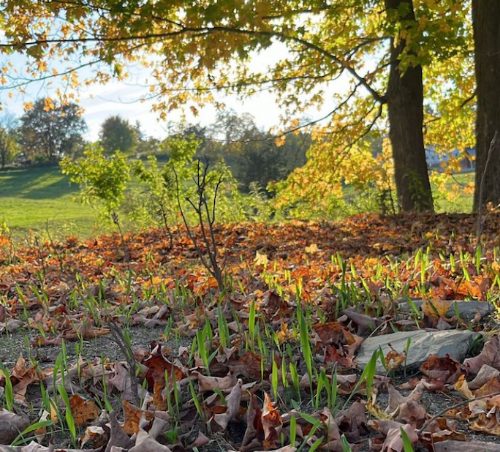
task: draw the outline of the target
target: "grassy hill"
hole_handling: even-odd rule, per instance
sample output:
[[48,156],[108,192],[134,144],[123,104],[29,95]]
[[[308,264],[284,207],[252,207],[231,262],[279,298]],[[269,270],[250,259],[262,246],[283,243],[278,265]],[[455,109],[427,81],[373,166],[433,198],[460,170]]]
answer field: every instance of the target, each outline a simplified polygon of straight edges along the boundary
[[67,177],[63,175],[58,167],[45,167],[41,168],[18,169],[0,172],[0,221],[5,223],[13,232],[17,236],[26,235],[30,229],[37,231],[47,231],[55,237],[74,235],[87,237],[93,234],[96,221],[96,212],[89,206],[84,206],[73,199],[78,192],[78,186],[70,183]]

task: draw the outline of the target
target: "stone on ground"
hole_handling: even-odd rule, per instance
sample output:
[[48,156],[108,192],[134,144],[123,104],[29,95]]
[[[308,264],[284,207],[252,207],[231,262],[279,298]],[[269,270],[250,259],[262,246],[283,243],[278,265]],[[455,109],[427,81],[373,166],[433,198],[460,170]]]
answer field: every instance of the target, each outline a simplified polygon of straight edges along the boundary
[[[386,335],[371,337],[365,340],[362,344],[358,352],[357,358],[358,368],[364,369],[374,352],[381,347],[385,356],[393,349],[400,353],[404,353],[408,345],[408,339],[412,339],[406,361],[406,367],[419,366],[432,354],[443,357],[447,354],[460,362],[462,362],[474,338],[479,333],[457,330],[433,331],[417,330],[419,331],[399,332]],[[385,372],[385,369],[379,361],[377,364],[377,372]]]

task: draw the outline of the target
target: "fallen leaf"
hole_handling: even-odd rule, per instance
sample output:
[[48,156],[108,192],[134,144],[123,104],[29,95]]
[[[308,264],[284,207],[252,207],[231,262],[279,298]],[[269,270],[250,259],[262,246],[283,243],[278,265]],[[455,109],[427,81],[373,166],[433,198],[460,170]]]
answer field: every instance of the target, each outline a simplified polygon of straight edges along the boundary
[[415,429],[410,426],[411,425],[406,424],[401,426],[400,428],[390,429],[387,433],[387,435],[382,447],[382,452],[402,452],[404,448],[403,442],[401,434],[401,428],[404,430],[413,445],[417,443],[418,439],[418,435]]
[[264,403],[261,417],[264,434],[264,440],[263,442],[265,449],[269,450],[275,447],[275,442],[279,439],[279,435],[283,422],[279,413],[277,409],[273,407],[271,400],[268,394],[264,391]]
[[259,253],[257,250],[254,261],[254,266],[262,266],[266,267],[267,266],[269,261],[267,255]]
[[445,383],[451,384],[456,382],[463,373],[463,371],[460,363],[446,353],[446,357],[438,357],[435,355],[430,355],[426,361],[421,365],[420,370],[424,375],[431,379],[435,379]]
[[123,405],[124,415],[125,419],[123,427],[123,431],[129,435],[139,432],[139,424],[143,416],[144,416],[147,421],[150,421],[154,416],[149,412],[144,411],[136,407],[128,402],[124,400]]
[[5,409],[0,408],[0,444],[10,444],[18,435],[30,425],[30,421],[27,415],[18,415]]
[[483,349],[479,355],[475,357],[466,359],[464,362],[464,365],[469,372],[474,375],[478,373],[483,365],[487,365],[496,369],[500,370],[500,339],[498,335],[494,335],[489,341],[485,343]]
[[226,412],[222,414],[215,414],[213,417],[213,421],[220,426],[221,430],[225,431],[229,423],[235,416],[238,412],[240,404],[241,396],[242,381],[243,380],[239,379],[236,384],[233,388],[230,393],[226,398]]
[[74,394],[69,397],[70,408],[76,424],[77,426],[81,426],[86,425],[96,419],[99,415],[99,410],[97,406],[93,400],[85,400],[77,394]]

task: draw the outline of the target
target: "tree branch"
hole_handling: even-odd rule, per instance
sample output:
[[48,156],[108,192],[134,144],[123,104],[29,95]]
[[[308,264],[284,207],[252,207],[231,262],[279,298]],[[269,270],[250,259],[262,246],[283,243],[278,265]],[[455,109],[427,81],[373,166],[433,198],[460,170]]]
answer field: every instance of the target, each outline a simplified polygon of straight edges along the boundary
[[311,50],[323,56],[337,64],[351,75],[359,84],[365,88],[376,101],[383,104],[386,103],[385,97],[377,92],[367,81],[364,77],[358,74],[356,70],[340,58],[316,44],[295,36],[290,36],[278,31],[248,30],[235,28],[227,26],[199,27],[189,27],[181,26],[182,28],[176,31],[138,35],[108,37],[70,38],[53,38],[30,41],[20,43],[0,44],[0,48],[22,49],[27,47],[54,44],[102,43],[124,42],[129,41],[141,40],[145,41],[171,39],[184,35],[192,35],[205,36],[220,33],[237,34],[249,36],[262,36],[295,43],[301,45],[303,48]]

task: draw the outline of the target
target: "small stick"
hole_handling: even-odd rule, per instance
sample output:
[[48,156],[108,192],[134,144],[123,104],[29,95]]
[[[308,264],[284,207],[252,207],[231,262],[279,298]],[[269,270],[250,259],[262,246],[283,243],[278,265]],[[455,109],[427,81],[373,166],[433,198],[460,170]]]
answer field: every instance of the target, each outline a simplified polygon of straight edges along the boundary
[[479,400],[498,395],[500,395],[500,391],[493,393],[464,400],[456,404],[445,408],[439,411],[423,424],[423,425],[417,432],[418,435],[421,435],[427,426],[432,422],[441,416],[448,411],[453,409],[458,408],[468,403]]

